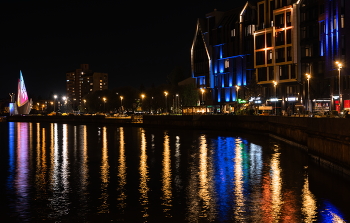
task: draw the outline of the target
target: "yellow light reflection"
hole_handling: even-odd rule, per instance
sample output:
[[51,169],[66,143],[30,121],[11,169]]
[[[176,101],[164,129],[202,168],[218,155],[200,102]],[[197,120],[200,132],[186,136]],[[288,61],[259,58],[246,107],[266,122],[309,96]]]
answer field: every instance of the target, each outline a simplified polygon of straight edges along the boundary
[[[47,182],[46,183],[46,178],[45,176],[47,171],[46,156],[46,139],[45,128],[42,129],[42,133],[41,135],[40,123],[37,123],[37,134],[36,132],[37,138],[37,149],[36,168],[36,176],[35,174],[36,180],[36,185],[38,193],[38,199],[40,199],[42,191],[43,193],[43,187],[44,189]],[[39,136],[42,135],[42,138]]]
[[181,147],[180,140],[180,136],[176,136],[175,149],[175,166],[176,170],[175,181],[175,185],[178,191],[180,191],[181,187],[181,183],[180,168],[181,158],[180,145]]
[[171,153],[170,146],[169,137],[166,132],[164,136],[164,141],[163,145],[164,145],[163,155],[163,159],[162,164],[163,164],[162,179],[162,190],[163,194],[162,198],[163,202],[162,204],[164,207],[163,206],[163,211],[166,215],[166,217],[172,217],[170,211],[171,211],[172,203],[172,180],[171,159]]
[[79,141],[80,139],[80,158],[81,162],[80,169],[80,188],[79,192],[80,196],[79,197],[81,202],[81,206],[87,206],[88,196],[88,188],[89,180],[88,182],[89,176],[88,160],[88,156],[87,133],[87,127],[88,126],[84,125],[83,126],[79,126],[80,134]]
[[281,171],[280,164],[280,154],[278,145],[275,145],[274,151],[276,152],[272,155],[271,164],[271,182],[272,202],[272,216],[274,220],[274,222],[278,222],[280,218],[281,215],[282,197],[281,193],[282,187]]
[[124,212],[124,208],[126,207],[126,197],[127,199],[126,191],[125,187],[127,182],[126,180],[127,174],[126,169],[127,169],[126,165],[125,148],[124,132],[124,128],[120,126],[119,131],[120,135],[119,140],[120,144],[119,151],[118,173],[119,182],[118,189],[119,194],[118,195],[118,204],[121,210],[122,209]]
[[317,220],[317,209],[315,196],[313,195],[309,189],[309,185],[308,176],[306,173],[304,180],[305,181],[304,184],[302,191],[302,212],[304,216],[304,222],[312,222]]
[[245,202],[243,190],[244,189],[243,184],[243,170],[242,161],[243,163],[242,154],[242,145],[241,147],[242,142],[240,138],[236,138],[238,139],[235,139],[235,156],[234,161],[235,165],[234,174],[235,178],[234,182],[235,192],[234,191],[235,197],[235,211],[234,209],[235,216],[235,220],[239,222],[243,222],[245,219],[243,213],[245,212],[244,207],[244,202]]
[[209,167],[208,162],[209,164],[208,157],[208,150],[206,138],[203,134],[200,138],[199,157],[199,196],[202,201],[202,209],[200,215],[200,217],[206,218],[210,219],[210,221],[214,220],[214,216],[210,214],[212,214],[211,208],[213,208],[211,200],[212,200],[209,188],[210,186],[210,180],[208,170]]
[[101,195],[100,199],[102,203],[99,208],[99,213],[108,213],[109,211],[109,205],[108,201],[109,193],[108,195],[109,175],[109,164],[108,157],[107,138],[107,128],[103,126],[102,135],[102,154],[100,172],[101,174],[100,179],[101,177]]
[[[139,166],[140,182],[139,188],[140,196],[140,203],[143,207],[142,214],[143,212],[143,218],[147,218],[150,215],[148,214],[149,202],[148,193],[150,189],[149,190],[148,184],[149,178],[148,173],[149,175],[147,162],[146,143],[146,138],[144,130],[141,130],[141,137],[140,154],[140,168]],[[147,221],[146,219],[144,220]]]

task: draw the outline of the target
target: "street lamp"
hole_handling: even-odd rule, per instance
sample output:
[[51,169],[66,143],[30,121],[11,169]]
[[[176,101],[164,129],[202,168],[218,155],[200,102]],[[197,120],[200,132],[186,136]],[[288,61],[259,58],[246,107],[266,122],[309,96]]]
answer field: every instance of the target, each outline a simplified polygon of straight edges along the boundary
[[307,106],[307,110],[310,111],[310,81],[311,75],[310,74],[306,74],[307,79],[308,83],[308,95]]
[[277,86],[277,82],[275,81],[273,81],[274,86],[275,90],[275,115],[277,115],[277,109],[276,105],[277,99],[277,92],[276,88]]
[[241,88],[237,85],[235,86],[236,88],[236,100],[238,103],[238,96],[239,88]]
[[168,92],[166,91],[164,92],[165,98],[165,112],[167,115],[167,98]]
[[104,113],[106,111],[105,109],[106,103],[106,99],[107,101],[106,97],[103,97],[104,105]]
[[64,96],[62,98],[64,102],[64,103],[66,106],[66,111],[64,112],[67,112],[67,98],[68,97]]
[[84,111],[86,111],[86,99],[83,99],[84,105]]
[[11,97],[11,101],[9,102],[13,103],[13,101],[14,103],[13,98],[15,94],[13,93],[9,93],[10,97]]
[[339,108],[341,113],[342,109],[342,99],[341,90],[341,86],[340,81],[341,83],[341,73],[342,65],[341,63],[337,61],[336,63],[338,67],[339,75]]
[[54,112],[55,110],[55,105],[56,103],[55,102],[57,98],[57,95],[54,95]]
[[123,113],[123,108],[122,104],[123,96],[120,96],[121,106],[121,110]]
[[143,102],[145,95],[143,94],[141,94],[141,99],[142,97],[141,104],[141,111],[143,111],[142,106],[143,108]]
[[176,101],[175,99],[176,111],[175,109],[177,115],[179,112],[179,94],[176,94],[176,99],[175,97]]
[[203,96],[205,91],[202,87],[201,91],[202,95],[202,104],[204,104],[204,96]]

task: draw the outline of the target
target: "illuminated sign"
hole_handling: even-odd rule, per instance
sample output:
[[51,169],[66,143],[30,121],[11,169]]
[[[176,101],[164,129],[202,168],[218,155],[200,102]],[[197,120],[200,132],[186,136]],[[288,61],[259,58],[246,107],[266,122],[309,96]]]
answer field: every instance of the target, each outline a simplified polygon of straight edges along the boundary
[[278,98],[270,98],[270,101],[273,102],[277,102],[278,100]]
[[248,102],[246,100],[238,99],[238,103],[242,104]]
[[249,102],[256,101],[256,100],[260,100],[260,97],[251,97],[249,100]]
[[290,97],[285,100],[287,101],[297,101],[299,99],[295,97]]

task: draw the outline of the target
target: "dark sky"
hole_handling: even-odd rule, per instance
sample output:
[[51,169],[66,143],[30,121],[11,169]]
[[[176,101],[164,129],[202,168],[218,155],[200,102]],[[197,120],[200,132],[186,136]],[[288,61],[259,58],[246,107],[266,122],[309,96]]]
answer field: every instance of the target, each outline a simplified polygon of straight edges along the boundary
[[203,17],[214,9],[225,11],[243,5],[247,0],[177,1],[125,1],[115,0],[107,1],[103,0],[97,1],[52,0],[48,1],[28,0],[9,0],[0,2],[0,27],[1,31],[0,52],[0,98],[8,98],[8,93],[17,91],[17,80],[19,76],[19,71],[22,70],[28,93],[30,97],[42,96],[47,98],[50,93],[65,94],[65,72],[78,68],[83,63],[88,63],[93,71],[100,72],[105,72],[109,74],[109,89],[121,86],[131,86],[138,87],[142,84],[148,88],[153,84],[158,85],[166,82],[166,76],[177,66],[181,66],[186,72],[190,73],[190,49],[194,34],[197,17]]

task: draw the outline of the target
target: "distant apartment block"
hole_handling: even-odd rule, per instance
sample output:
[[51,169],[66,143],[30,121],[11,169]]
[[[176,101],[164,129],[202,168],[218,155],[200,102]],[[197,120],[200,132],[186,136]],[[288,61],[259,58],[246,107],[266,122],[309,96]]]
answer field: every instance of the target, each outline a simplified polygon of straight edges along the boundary
[[89,64],[81,64],[80,68],[66,73],[66,82],[67,80],[66,87],[68,100],[69,100],[75,110],[80,106],[82,102],[82,98],[88,94],[96,91],[100,91],[108,89],[108,74],[106,73],[94,72],[89,69]]

